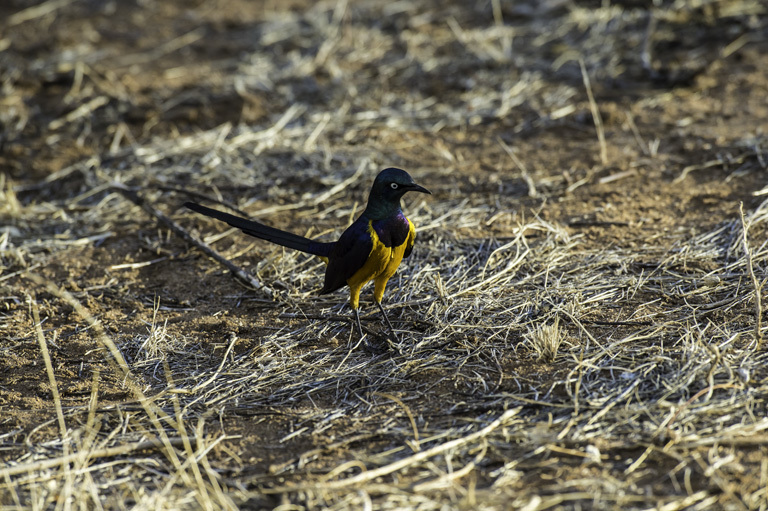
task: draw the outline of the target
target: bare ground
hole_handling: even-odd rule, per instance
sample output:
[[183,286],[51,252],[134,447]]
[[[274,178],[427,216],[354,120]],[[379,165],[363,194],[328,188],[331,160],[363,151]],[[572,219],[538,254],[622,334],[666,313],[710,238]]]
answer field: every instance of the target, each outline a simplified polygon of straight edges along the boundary
[[[0,170],[0,297],[0,505],[8,509],[76,507],[134,508],[429,509],[768,509],[768,443],[765,292],[767,243],[768,13],[761,1],[668,1],[649,11],[644,2],[406,2],[51,2],[10,1],[0,5]],[[363,308],[368,347],[353,335],[344,293],[317,297],[324,266],[317,260],[257,241],[180,208],[191,197],[235,206],[263,222],[311,236],[334,237],[361,211],[373,175],[383,166],[401,166],[435,194],[408,198],[404,204],[418,231],[417,248],[391,283],[386,303],[402,340],[391,342],[374,306]],[[248,273],[258,289],[244,284],[173,229],[166,218],[207,243]]]

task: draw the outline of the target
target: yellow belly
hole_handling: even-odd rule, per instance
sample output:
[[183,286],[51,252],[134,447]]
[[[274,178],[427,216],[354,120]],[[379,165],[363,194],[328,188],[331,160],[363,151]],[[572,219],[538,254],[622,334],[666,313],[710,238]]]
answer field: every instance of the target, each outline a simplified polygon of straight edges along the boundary
[[[379,304],[383,297],[387,282],[395,273],[403,258],[406,248],[413,241],[410,235],[407,241],[399,246],[393,247],[387,247],[381,242],[370,222],[368,230],[373,242],[373,247],[364,265],[347,280],[350,290],[350,305],[354,308],[358,308],[360,289],[372,279],[375,283],[374,294],[375,299]],[[411,232],[413,232],[413,225],[411,224]]]

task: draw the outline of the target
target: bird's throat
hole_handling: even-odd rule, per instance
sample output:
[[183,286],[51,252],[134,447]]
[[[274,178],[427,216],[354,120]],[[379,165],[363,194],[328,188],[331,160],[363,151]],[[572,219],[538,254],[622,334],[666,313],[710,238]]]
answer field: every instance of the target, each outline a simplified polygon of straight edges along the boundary
[[367,218],[370,220],[380,220],[396,216],[402,213],[400,202],[399,200],[395,201],[387,200],[369,200],[367,207],[363,214]]

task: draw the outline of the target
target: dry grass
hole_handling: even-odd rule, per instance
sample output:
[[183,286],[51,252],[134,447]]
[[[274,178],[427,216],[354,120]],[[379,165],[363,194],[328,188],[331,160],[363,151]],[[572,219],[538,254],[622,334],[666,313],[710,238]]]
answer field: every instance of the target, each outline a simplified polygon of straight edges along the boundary
[[552,324],[539,324],[532,328],[528,329],[527,340],[540,359],[549,362],[554,362],[563,339],[563,333],[560,328],[559,323],[559,318],[556,316]]
[[[653,24],[643,8],[561,6],[558,2],[489,3],[487,20],[469,8],[420,11],[416,3],[322,2],[304,11],[276,13],[259,22],[260,45],[248,55],[216,63],[225,70],[205,77],[208,90],[232,90],[248,104],[267,90],[277,97],[260,120],[134,139],[116,123],[98,162],[90,156],[32,183],[0,182],[0,215],[9,226],[0,232],[0,281],[8,314],[8,353],[36,340],[56,354],[64,333],[89,340],[87,393],[77,402],[60,397],[61,369],[43,348],[38,378],[49,380],[47,419],[0,433],[0,504],[5,509],[552,509],[768,509],[768,355],[761,343],[766,334],[764,300],[768,246],[768,201],[712,219],[706,214],[674,220],[662,228],[638,214],[584,220],[598,232],[578,229],[580,219],[557,214],[558,203],[570,201],[582,188],[664,173],[671,188],[715,169],[734,180],[765,173],[765,134],[724,141],[702,161],[658,155],[659,144],[630,121],[620,144],[615,129],[599,121],[601,93],[591,87],[622,77],[627,67],[646,72],[673,88],[738,50],[740,33],[709,63],[698,47],[689,50],[688,69],[670,69],[643,40],[662,41],[675,27],[766,20],[761,2],[678,2],[656,10]],[[436,195],[406,200],[409,217],[418,227],[417,249],[391,284],[386,305],[401,342],[387,343],[377,310],[369,306],[362,317],[373,351],[358,342],[340,295],[317,297],[323,266],[317,260],[252,241],[178,209],[187,188],[280,226],[330,238],[362,210],[362,198],[376,169],[392,164],[406,167]],[[46,64],[71,69],[85,84],[70,90],[71,109],[48,122],[48,129],[72,140],[87,139],[89,116],[125,98],[113,75],[96,71],[108,56],[87,52],[77,64],[64,59]],[[160,278],[167,269],[196,288],[210,285],[219,265],[190,251],[179,230],[201,238],[244,271],[251,289],[231,282],[231,295],[201,290],[175,302],[135,291],[130,280]],[[585,160],[563,169],[525,161],[507,136],[578,126],[583,118],[594,119],[576,145],[587,146]],[[80,267],[71,262],[69,277],[55,272],[77,247],[96,247],[114,238],[132,241],[125,262],[109,266],[103,285],[74,289]],[[190,32],[112,63],[116,68],[155,61],[200,40],[200,32]],[[182,314],[220,299],[221,328],[193,332]],[[72,2],[50,1],[16,14],[7,27],[55,17]],[[198,79],[194,65],[166,70],[168,80]],[[674,101],[660,93],[637,100],[643,108]],[[381,17],[406,24],[394,32],[373,22]],[[243,338],[237,321],[253,322],[253,338]],[[22,133],[27,113],[7,114]],[[142,329],[127,328],[133,313],[141,315]],[[751,41],[764,43],[765,30],[748,33]],[[484,152],[486,167],[472,160],[473,151]],[[244,307],[255,307],[260,317],[243,315]],[[8,91],[24,84],[6,77]]]

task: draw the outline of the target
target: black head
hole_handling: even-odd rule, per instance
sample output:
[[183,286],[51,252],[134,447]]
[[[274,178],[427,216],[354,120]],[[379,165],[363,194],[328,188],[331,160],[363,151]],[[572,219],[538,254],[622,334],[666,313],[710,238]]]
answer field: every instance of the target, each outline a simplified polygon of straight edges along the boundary
[[412,191],[431,194],[427,189],[415,183],[413,179],[408,173],[403,170],[395,168],[388,168],[381,171],[375,179],[371,190],[368,202],[367,212],[375,217],[383,217],[393,213],[400,209],[400,200],[405,193]]

